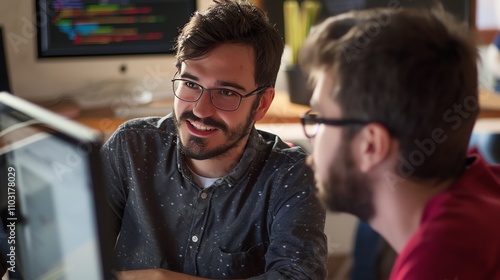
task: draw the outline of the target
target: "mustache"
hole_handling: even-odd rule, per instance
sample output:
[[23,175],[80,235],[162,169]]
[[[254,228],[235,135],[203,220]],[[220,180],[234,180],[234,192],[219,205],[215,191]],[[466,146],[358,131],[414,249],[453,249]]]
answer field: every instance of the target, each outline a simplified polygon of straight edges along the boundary
[[200,118],[196,116],[193,112],[194,111],[185,111],[180,115],[179,120],[181,121],[190,119],[189,120],[193,121],[200,122],[205,125],[217,128],[224,132],[228,131],[227,130],[227,126],[224,124],[210,118]]

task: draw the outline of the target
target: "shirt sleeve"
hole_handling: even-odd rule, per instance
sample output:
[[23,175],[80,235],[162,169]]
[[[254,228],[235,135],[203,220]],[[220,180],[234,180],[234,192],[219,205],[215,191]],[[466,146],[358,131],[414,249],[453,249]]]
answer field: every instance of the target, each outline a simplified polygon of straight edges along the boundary
[[326,213],[315,196],[312,172],[304,167],[304,163],[300,162],[284,172],[278,184],[277,191],[272,199],[276,202],[273,206],[273,220],[270,231],[270,245],[266,254],[266,273],[260,276],[250,278],[255,280],[266,279],[316,279],[321,280],[326,279],[327,241],[324,233],[325,217]]
[[114,230],[115,236],[118,236],[121,227],[123,215],[128,193],[127,189],[126,174],[123,173],[128,169],[126,165],[127,159],[123,157],[128,153],[124,153],[124,142],[123,135],[118,129],[103,146],[100,152],[103,169],[104,178],[106,179],[106,192],[108,203],[113,213],[114,223],[116,227]]

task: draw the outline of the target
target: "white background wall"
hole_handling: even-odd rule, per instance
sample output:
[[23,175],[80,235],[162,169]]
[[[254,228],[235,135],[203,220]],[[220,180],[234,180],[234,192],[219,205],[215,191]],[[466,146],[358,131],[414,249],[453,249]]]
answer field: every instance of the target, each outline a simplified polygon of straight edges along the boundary
[[477,21],[476,26],[477,24],[478,29],[500,29],[500,1],[496,0],[476,0],[477,4],[476,15]]

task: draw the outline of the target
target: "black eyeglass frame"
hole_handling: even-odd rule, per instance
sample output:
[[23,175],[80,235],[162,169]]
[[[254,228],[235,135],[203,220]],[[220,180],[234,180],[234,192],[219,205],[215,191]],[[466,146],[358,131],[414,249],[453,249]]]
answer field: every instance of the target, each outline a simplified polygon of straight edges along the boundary
[[[193,81],[188,79],[179,78],[175,78],[171,80],[172,84],[172,88],[174,96],[183,101],[188,102],[196,102],[200,99],[204,92],[208,92],[210,95],[210,100],[212,105],[219,110],[224,111],[236,111],[240,107],[242,99],[246,98],[262,93],[266,89],[270,87],[269,85],[259,87],[252,91],[243,95],[233,90],[225,88],[206,88],[197,83]],[[217,106],[213,103],[213,99],[212,92],[215,90],[222,90],[229,91],[234,94],[240,97],[238,104],[235,109],[224,109]],[[180,97],[176,94],[176,90],[174,84],[176,81],[187,82],[192,83],[198,86],[201,90],[199,96],[194,100],[187,100]]]
[[[317,135],[318,127],[321,123],[322,124],[333,126],[361,125],[365,125],[371,122],[367,121],[358,119],[330,119],[320,118],[316,117],[316,114],[310,114],[314,111],[310,110],[303,114],[300,118],[304,133],[307,138],[313,138]],[[315,123],[315,129],[313,134],[308,133],[307,128],[306,130],[306,125],[311,125]]]

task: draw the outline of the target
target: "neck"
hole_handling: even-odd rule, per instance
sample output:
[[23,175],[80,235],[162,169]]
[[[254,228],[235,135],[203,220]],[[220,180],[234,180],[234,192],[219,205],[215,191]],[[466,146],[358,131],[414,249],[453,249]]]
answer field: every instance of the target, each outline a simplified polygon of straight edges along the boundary
[[421,221],[424,209],[428,201],[437,194],[447,188],[450,184],[452,180],[437,183],[433,182],[413,182],[408,179],[394,188],[385,186],[385,182],[375,187],[379,191],[374,194],[374,198],[375,216],[369,222],[370,226],[380,233],[399,254],[409,240],[418,229]]

